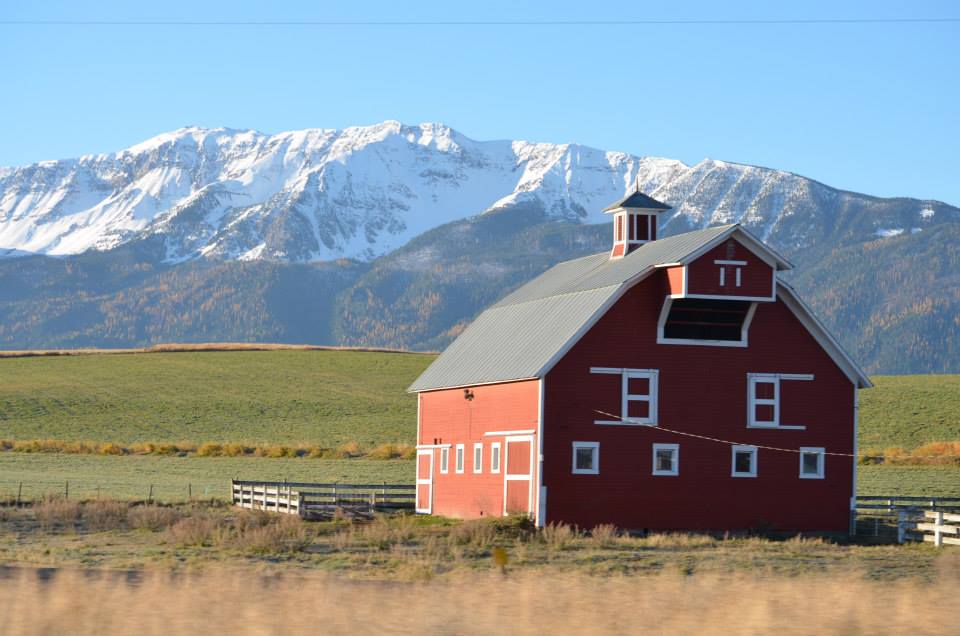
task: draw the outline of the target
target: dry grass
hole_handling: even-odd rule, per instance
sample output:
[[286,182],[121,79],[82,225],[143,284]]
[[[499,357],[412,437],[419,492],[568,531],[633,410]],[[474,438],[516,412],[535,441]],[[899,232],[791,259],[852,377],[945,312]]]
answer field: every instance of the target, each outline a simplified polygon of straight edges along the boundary
[[139,530],[146,530],[157,532],[168,528],[178,521],[181,515],[177,509],[171,507],[154,505],[143,505],[139,506],[134,506],[129,508],[127,517],[130,527]]
[[937,441],[924,444],[912,450],[908,450],[899,446],[882,449],[869,449],[860,454],[859,463],[864,464],[917,465],[955,465],[960,466],[960,441]]
[[218,457],[241,457],[343,459],[361,458],[377,460],[416,459],[416,449],[413,445],[388,443],[366,449],[356,442],[349,442],[333,448],[314,444],[285,445],[281,444],[253,444],[205,442],[198,445],[190,442],[169,443],[151,442],[140,442],[124,445],[111,442],[72,441],[48,439],[20,440],[0,439],[0,451],[24,453],[51,453],[93,455],[140,455]]
[[690,635],[910,634],[914,636],[956,634],[960,620],[954,591],[960,582],[955,562],[953,573],[945,572],[936,586],[909,581],[879,583],[855,578],[696,576],[660,575],[639,582],[631,578],[560,575],[547,579],[536,573],[503,576],[496,568],[443,581],[414,583],[356,583],[329,576],[258,577],[247,574],[222,573],[174,577],[150,572],[132,581],[123,574],[61,571],[45,579],[32,570],[22,570],[0,579],[0,631],[7,636],[69,633],[75,636],[125,634],[177,636],[208,630],[238,635],[321,633],[333,636],[363,634],[588,634],[595,636],[644,633]]
[[33,512],[40,528],[46,531],[60,530],[67,531],[74,531],[80,520],[83,506],[79,502],[61,498],[47,498],[33,505]]

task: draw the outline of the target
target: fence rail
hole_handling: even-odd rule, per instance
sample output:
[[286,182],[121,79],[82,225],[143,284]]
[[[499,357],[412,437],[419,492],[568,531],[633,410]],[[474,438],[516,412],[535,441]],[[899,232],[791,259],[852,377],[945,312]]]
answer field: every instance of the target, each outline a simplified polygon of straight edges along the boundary
[[414,485],[317,483],[297,482],[276,482],[231,480],[231,498],[233,505],[244,508],[298,515],[305,518],[328,518],[338,511],[353,517],[370,517],[375,512],[394,512],[414,509],[416,493]]

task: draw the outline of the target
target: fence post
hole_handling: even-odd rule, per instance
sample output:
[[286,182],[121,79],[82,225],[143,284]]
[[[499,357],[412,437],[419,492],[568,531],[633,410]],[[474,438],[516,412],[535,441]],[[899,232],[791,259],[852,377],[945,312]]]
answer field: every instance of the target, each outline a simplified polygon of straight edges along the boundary
[[150,484],[149,489],[148,499],[148,503],[152,503],[153,499],[153,488],[154,488],[153,484]]
[[65,499],[69,499],[69,480],[66,480],[65,485]]
[[18,487],[17,497],[16,502],[16,506],[19,508],[21,504],[22,486],[22,481],[20,481]]
[[192,484],[188,482],[188,501],[192,501]]
[[939,547],[943,545],[942,537],[943,513],[942,511],[935,511],[935,518],[934,541],[935,546]]
[[902,510],[898,510],[897,535],[897,539],[899,544],[903,544],[906,539],[906,525],[907,521],[906,516],[906,511]]

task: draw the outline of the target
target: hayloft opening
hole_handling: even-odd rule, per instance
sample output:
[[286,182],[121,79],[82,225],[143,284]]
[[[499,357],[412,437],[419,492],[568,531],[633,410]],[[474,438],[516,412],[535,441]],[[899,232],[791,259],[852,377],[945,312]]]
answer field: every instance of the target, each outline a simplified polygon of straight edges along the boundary
[[669,309],[662,327],[662,338],[673,340],[694,340],[732,342],[739,342],[745,339],[745,330],[752,303],[748,301],[708,299],[667,299]]

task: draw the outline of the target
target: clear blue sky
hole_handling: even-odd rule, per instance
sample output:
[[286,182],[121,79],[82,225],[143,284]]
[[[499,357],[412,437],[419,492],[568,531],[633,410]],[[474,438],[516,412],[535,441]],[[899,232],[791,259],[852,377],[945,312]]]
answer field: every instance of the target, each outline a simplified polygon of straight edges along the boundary
[[[903,195],[960,202],[960,22],[933,24],[598,25],[287,26],[175,25],[0,25],[0,166],[117,150],[164,131],[191,124],[277,131],[309,127],[341,127],[395,119],[408,123],[439,120],[476,139],[518,138],[554,142],[569,142],[693,162],[708,157],[791,170],[838,187],[881,195]],[[960,17],[960,4],[948,2],[808,2],[799,3],[743,2],[499,2],[472,3],[344,2],[89,2],[6,3],[0,10],[0,20],[227,21],[357,20],[362,21],[684,20]]]

